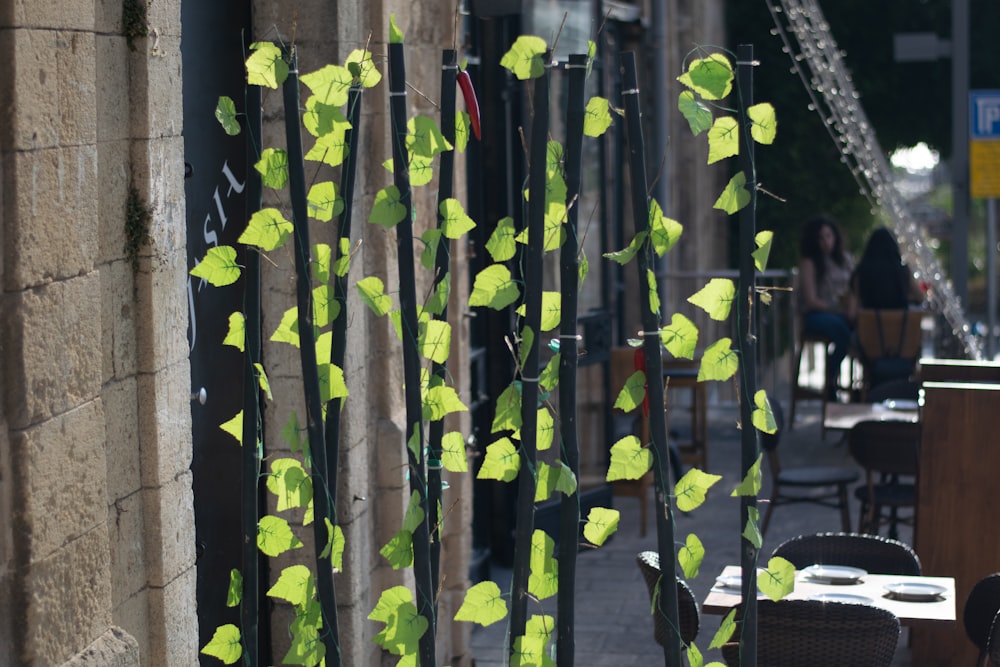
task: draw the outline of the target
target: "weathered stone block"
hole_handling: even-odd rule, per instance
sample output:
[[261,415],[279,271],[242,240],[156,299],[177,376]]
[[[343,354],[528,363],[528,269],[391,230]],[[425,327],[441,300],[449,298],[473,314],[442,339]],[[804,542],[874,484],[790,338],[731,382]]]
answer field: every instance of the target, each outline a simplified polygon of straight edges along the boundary
[[101,396],[104,408],[107,468],[107,497],[110,504],[122,498],[130,496],[141,488],[140,470],[140,450],[137,412],[138,408],[137,389],[138,384],[136,378],[127,378],[121,381],[112,382],[104,386]]
[[123,2],[120,0],[96,0],[94,4],[95,20],[94,18],[95,30],[99,35],[105,35],[119,33],[122,31]]
[[116,608],[144,588],[146,584],[146,574],[145,559],[146,543],[144,526],[143,495],[137,492],[129,496],[114,500],[109,507],[107,521],[110,544],[112,599],[113,608]]
[[102,319],[102,378],[103,382],[134,376],[137,370],[136,349],[136,312],[138,308],[136,303],[134,277],[131,266],[127,261],[120,260],[102,266],[100,272]]
[[[140,257],[154,257],[158,264],[173,262],[176,255],[186,256],[186,222],[185,218],[183,138],[179,135],[169,134],[161,138],[132,142],[131,162],[133,174],[142,174],[143,178],[134,180],[141,197],[151,212],[148,244],[140,250]],[[180,96],[179,89],[174,91],[174,95]]]
[[186,361],[181,361],[157,373],[143,374],[138,377],[140,454],[142,483],[145,487],[156,488],[169,483],[189,469],[192,458],[190,408],[189,368]]
[[[343,557],[343,570],[335,575],[338,605],[368,606],[371,596],[371,573],[374,562],[386,562],[379,552],[384,543],[373,544],[373,532],[367,521],[355,521],[340,525],[345,535],[345,549]],[[372,609],[368,609],[364,614],[365,617]],[[374,600],[370,604],[374,608]]]
[[193,567],[195,562],[195,544],[194,511],[191,471],[158,488],[147,488],[142,491],[142,506],[145,519],[144,532],[146,558],[147,580],[152,587],[163,587]]
[[149,640],[149,589],[145,588],[140,591],[113,608],[112,613],[112,622],[123,629],[136,639],[139,647],[141,665],[151,665],[150,659]]
[[178,37],[181,33],[181,5],[177,2],[148,2],[147,7],[147,22],[150,28],[151,38],[155,41],[155,36],[171,36]]
[[96,262],[102,264],[126,258],[126,210],[130,184],[130,143],[127,139],[103,141],[98,144],[98,181],[101,185],[99,189],[99,209],[101,213],[98,220],[99,252]]
[[[188,317],[186,257],[181,253],[173,253],[160,259],[143,258],[140,262],[140,272],[134,276],[137,296],[136,303],[136,326],[138,368],[140,373],[154,373],[181,362],[187,363],[188,357],[187,326]],[[190,378],[178,379],[187,385]],[[190,385],[184,388],[190,398]]]
[[150,629],[150,651],[147,662],[142,663],[151,667],[172,667],[178,665],[199,665],[198,626],[196,608],[196,570],[192,567],[163,588],[151,588],[149,593],[150,603],[149,625]]
[[136,639],[120,628],[113,626],[83,650],[64,663],[64,667],[137,667],[140,663],[139,647]]
[[[96,80],[97,89],[96,100],[96,142],[101,143],[129,138],[130,122],[130,91],[128,65],[129,50],[125,38],[119,35],[97,34],[96,39],[96,71],[101,73]],[[118,1],[117,6],[120,14],[122,3]],[[120,23],[115,29],[120,29]]]
[[93,3],[86,0],[68,0],[64,2],[60,0],[14,0],[13,5],[13,24],[18,26],[33,27],[48,27],[52,26],[83,31],[92,31],[94,27],[94,8]]
[[131,64],[132,82],[132,135],[136,137],[161,138],[181,136],[183,124],[182,84],[181,73],[182,63],[179,34],[167,35],[152,32],[153,25],[146,41],[147,52],[135,51]]

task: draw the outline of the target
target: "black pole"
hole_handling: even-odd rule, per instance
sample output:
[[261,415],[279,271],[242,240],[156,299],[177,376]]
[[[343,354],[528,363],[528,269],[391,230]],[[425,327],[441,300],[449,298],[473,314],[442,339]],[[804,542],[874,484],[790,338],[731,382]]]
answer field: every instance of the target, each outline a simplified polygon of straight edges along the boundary
[[[579,449],[577,419],[577,390],[578,346],[577,335],[579,264],[578,214],[580,203],[585,84],[588,59],[587,55],[570,55],[568,69],[569,82],[567,104],[566,157],[567,211],[566,238],[560,250],[561,314],[559,385],[560,424],[563,461],[578,480],[579,476]],[[561,498],[559,536],[557,614],[557,667],[573,667],[575,652],[575,587],[580,517],[579,485],[575,492]]]
[[396,226],[405,393],[406,419],[406,444],[411,492],[417,492],[420,506],[424,512],[424,518],[413,531],[414,569],[417,610],[427,621],[427,629],[419,640],[419,666],[436,666],[435,647],[434,590],[432,586],[428,525],[431,515],[427,497],[422,418],[422,402],[420,394],[420,362],[418,346],[418,328],[412,229],[413,204],[407,167],[408,159],[405,141],[407,135],[405,65],[403,43],[389,43],[389,71],[391,134],[394,174],[394,182],[406,211],[404,219]]
[[[741,466],[743,479],[755,464],[760,454],[758,431],[752,424],[753,396],[757,389],[756,341],[755,337],[757,312],[756,303],[756,276],[752,254],[755,248],[756,188],[756,176],[754,160],[754,144],[750,132],[751,124],[745,112],[753,103],[753,45],[739,45],[737,51],[738,112],[740,120],[741,157],[740,162],[751,198],[749,204],[741,210],[739,217],[739,286],[737,292],[737,334],[740,364],[740,374]],[[756,667],[757,608],[757,547],[744,536],[741,540],[741,553],[743,616],[740,652],[740,664],[746,667]],[[740,526],[747,526],[751,512],[756,512],[756,496],[742,494],[740,505]]]
[[[663,371],[660,339],[658,333],[660,326],[660,314],[652,309],[648,286],[652,268],[652,245],[647,237],[637,255],[643,329],[642,336],[650,411],[649,420],[652,443],[656,504],[657,541],[662,575],[656,613],[663,615],[667,620],[668,635],[663,644],[665,667],[681,667],[681,641],[678,632],[677,588],[675,584],[676,559],[674,551],[674,527],[670,496],[669,464],[667,432],[664,411]],[[640,108],[639,92],[634,52],[625,52],[620,55],[623,72],[623,100],[625,105],[632,192],[633,219],[637,234],[648,230],[649,208]]]
[[341,658],[338,643],[336,600],[330,556],[323,556],[322,552],[328,540],[326,521],[331,519],[329,497],[326,491],[326,453],[311,301],[311,267],[306,188],[299,111],[299,82],[295,49],[289,53],[289,73],[283,88],[289,179],[293,219],[300,357],[302,369],[310,453],[313,461],[314,519],[317,578],[317,589],[323,617],[323,631],[321,637],[326,650],[327,665],[341,665]]
[[[524,635],[527,620],[528,584],[534,524],[534,500],[536,488],[536,456],[537,416],[539,393],[539,348],[541,313],[543,240],[546,191],[546,168],[549,114],[549,69],[547,65],[544,73],[535,80],[533,103],[534,111],[530,141],[528,228],[528,242],[524,257],[525,316],[522,322],[520,352],[523,362],[521,369],[522,404],[521,451],[515,532],[515,552],[512,577],[512,603],[510,637],[510,651],[513,656],[515,638]],[[531,344],[526,348],[525,334],[531,335]],[[549,53],[543,56],[544,62],[549,63]]]

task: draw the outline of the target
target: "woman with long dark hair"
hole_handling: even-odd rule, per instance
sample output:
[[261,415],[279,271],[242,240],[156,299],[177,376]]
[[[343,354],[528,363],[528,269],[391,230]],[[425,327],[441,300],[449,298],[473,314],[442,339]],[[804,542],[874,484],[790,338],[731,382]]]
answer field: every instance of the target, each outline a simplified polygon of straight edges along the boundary
[[860,307],[875,309],[905,309],[912,303],[922,302],[922,293],[909,268],[903,263],[897,241],[890,230],[885,227],[880,227],[871,234],[852,278],[852,287]]

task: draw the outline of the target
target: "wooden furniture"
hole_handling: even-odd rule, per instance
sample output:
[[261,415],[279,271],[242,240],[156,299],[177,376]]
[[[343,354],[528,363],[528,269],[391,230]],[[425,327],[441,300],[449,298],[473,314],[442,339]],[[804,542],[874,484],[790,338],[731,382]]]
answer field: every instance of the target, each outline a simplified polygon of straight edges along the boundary
[[[955,579],[951,577],[939,577],[884,574],[870,574],[861,578],[858,584],[825,584],[812,581],[804,571],[797,571],[795,577],[795,589],[784,599],[793,600],[811,599],[830,594],[845,594],[861,596],[870,600],[871,605],[890,611],[897,616],[903,625],[913,627],[938,626],[957,631],[961,640],[968,645],[960,627],[956,622],[956,602]],[[925,583],[943,587],[945,591],[940,600],[925,602],[904,601],[886,597],[886,586],[895,583]],[[724,615],[741,601],[740,591],[717,587],[712,588],[702,604],[702,613]],[[740,575],[740,566],[726,566],[720,576],[727,577]]]
[[[1000,468],[1000,384],[925,382],[923,386],[924,398],[918,491],[917,524],[915,530],[914,546],[921,559],[925,574],[955,576],[957,596],[964,601],[976,582],[1000,568],[1000,533],[990,510],[996,503],[997,473]],[[978,653],[959,627],[922,629],[913,633],[914,664],[938,667],[974,665]]]
[[[861,399],[866,400],[867,390],[881,382],[907,378],[913,374],[921,352],[922,336],[922,312],[918,310],[891,310],[861,309],[858,313],[855,328],[863,373],[862,392]],[[880,363],[889,360],[897,362],[903,366],[898,370],[880,369]]]
[[995,383],[1000,382],[1000,362],[974,361],[955,359],[921,358],[918,364],[917,376],[921,382],[938,382]]
[[882,403],[853,403],[843,404],[838,403],[829,405],[825,421],[826,429],[849,431],[858,423],[864,421],[900,421],[917,423],[920,419],[919,409],[912,409],[907,404],[906,409],[892,408]]

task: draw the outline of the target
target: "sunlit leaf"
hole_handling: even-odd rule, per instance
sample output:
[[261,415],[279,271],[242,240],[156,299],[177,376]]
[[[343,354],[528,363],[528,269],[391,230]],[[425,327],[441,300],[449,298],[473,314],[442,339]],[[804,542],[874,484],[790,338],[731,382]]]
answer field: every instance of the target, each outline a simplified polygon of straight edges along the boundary
[[675,312],[672,316],[670,323],[661,329],[660,338],[661,342],[674,357],[680,359],[693,359],[697,344],[699,333],[695,324],[689,319],[683,315]]
[[245,317],[241,312],[237,311],[230,314],[228,320],[228,330],[222,344],[235,347],[242,352],[245,350]]
[[659,319],[660,302],[658,288],[658,284],[655,273],[652,269],[648,269],[646,272],[649,306],[650,312],[654,314]]
[[424,307],[424,311],[430,314],[439,316],[443,314],[448,306],[451,288],[450,273],[445,273],[442,279],[435,284],[433,292]]
[[358,65],[358,73],[356,76],[357,82],[364,88],[371,88],[377,85],[383,77],[374,64],[371,53],[365,50],[359,49],[355,49],[345,58],[345,64],[350,70],[350,64],[354,63]]
[[728,157],[739,155],[739,132],[737,120],[729,116],[723,116],[716,119],[708,133],[708,141],[709,147],[707,164],[712,164]]
[[392,299],[384,293],[384,285],[381,279],[375,276],[370,276],[357,281],[356,286],[363,302],[378,316],[384,315],[392,309]]
[[220,428],[231,435],[242,445],[243,431],[243,410],[240,410],[235,417],[220,425]]
[[[541,332],[550,331],[558,327],[561,319],[561,292],[543,291],[542,296],[540,328]],[[518,308],[516,312],[523,317],[526,316],[526,305],[522,304]]]
[[330,131],[317,137],[312,147],[306,153],[303,159],[322,163],[332,167],[336,167],[342,164],[348,152],[348,147],[345,128],[341,126],[336,126]]
[[[419,640],[428,629],[428,621],[426,617],[420,615],[412,602],[407,602],[398,606],[388,620],[385,628],[374,636],[373,640],[391,654],[405,656],[398,664],[406,667],[406,656],[413,655],[415,659]],[[417,667],[415,662],[411,662],[409,667]]]
[[540,461],[538,465],[536,487],[535,502],[539,503],[549,499],[554,491],[559,491],[565,495],[571,495],[576,491],[577,485],[576,477],[564,462],[558,461],[552,466]]
[[300,548],[304,545],[293,533],[288,523],[285,519],[271,515],[265,515],[258,521],[257,546],[264,554],[273,558],[289,550]]
[[776,601],[783,598],[794,590],[795,576],[795,566],[789,561],[781,557],[772,557],[767,564],[767,569],[758,571],[758,587],[769,599]]
[[231,569],[230,576],[230,582],[227,594],[227,598],[226,607],[235,607],[239,605],[242,599],[243,585],[243,580],[241,572],[237,569]]
[[691,579],[698,576],[699,570],[704,558],[705,550],[703,545],[697,535],[693,534],[688,534],[684,546],[679,549],[678,554],[678,561],[686,578]]
[[629,480],[638,480],[650,470],[653,460],[652,452],[648,449],[643,447],[637,437],[633,435],[628,435],[616,442],[610,450],[610,462],[606,481]]
[[[351,257],[350,239],[345,237],[339,240],[339,246],[338,257],[331,267],[335,275],[343,278],[349,273]],[[316,280],[321,280],[318,276]]]
[[464,599],[453,619],[457,621],[474,622],[486,627],[505,618],[507,614],[507,605],[497,584],[491,581],[484,581],[473,586],[466,591]]
[[238,239],[239,243],[256,246],[265,251],[271,251],[283,245],[290,236],[294,228],[292,223],[284,218],[280,211],[274,208],[264,208],[254,212],[251,216],[247,226]]
[[442,464],[445,469],[451,472],[460,473],[468,472],[468,458],[465,446],[465,442],[462,433],[455,431],[443,434],[441,444],[442,452]]
[[404,39],[404,35],[396,23],[395,14],[390,14],[390,27],[389,42],[390,44],[403,43]]
[[737,372],[739,364],[737,353],[731,348],[732,342],[730,338],[724,337],[704,350],[699,370],[697,381],[710,380],[726,381]]
[[452,413],[467,411],[467,407],[461,401],[455,388],[447,385],[441,385],[429,388],[423,400],[423,419],[430,421],[437,421]]
[[262,152],[259,160],[255,163],[254,167],[261,175],[263,185],[276,190],[284,188],[288,181],[288,154],[284,149],[270,148],[265,148]]
[[325,403],[337,398],[342,399],[348,397],[349,393],[344,377],[343,370],[335,364],[329,363],[317,365],[320,395],[320,400]]
[[259,386],[269,400],[273,399],[267,376],[262,364],[255,362],[253,366],[256,372]]
[[777,432],[777,423],[767,396],[765,390],[761,389],[754,394],[754,402],[755,408],[752,413],[752,424],[759,430],[768,434],[773,434]]
[[553,416],[546,407],[543,406],[538,409],[537,415],[536,432],[536,450],[542,451],[548,450],[552,444],[555,432],[555,428]]
[[509,269],[501,264],[493,264],[483,269],[476,275],[472,291],[469,298],[469,306],[487,306],[496,310],[501,310],[517,301],[520,296],[520,290],[518,286],[512,279]]
[[493,479],[506,482],[516,479],[520,468],[520,456],[516,448],[510,439],[505,437],[498,440],[487,447],[485,458],[476,479]]
[[676,79],[706,100],[717,100],[726,97],[731,90],[734,77],[732,66],[729,60],[723,54],[713,53],[704,58],[694,59],[689,63],[687,72]]
[[496,401],[494,419],[491,428],[492,433],[508,430],[516,430],[520,428],[522,423],[521,410],[521,395],[516,384],[512,383],[506,387]]
[[621,388],[613,406],[615,409],[619,409],[625,412],[630,412],[638,407],[642,404],[645,397],[646,389],[646,376],[644,371],[639,370],[632,373],[626,381],[625,385]]
[[544,391],[553,391],[558,385],[561,354],[556,353],[549,361],[540,374],[539,379],[539,383]]
[[239,628],[232,624],[223,624],[216,629],[211,640],[201,649],[201,653],[217,658],[227,665],[236,663],[242,656],[241,634]]
[[682,115],[688,122],[692,134],[696,136],[710,128],[712,124],[712,114],[709,108],[697,99],[691,91],[684,90],[679,96],[678,101],[678,108]]
[[665,217],[659,203],[653,198],[650,203],[648,226],[649,230],[649,237],[655,253],[661,257],[675,245],[683,233],[683,226],[675,220]]
[[297,307],[292,307],[283,313],[282,319],[277,328],[269,339],[274,342],[282,342],[290,344],[296,347],[300,345],[298,330],[298,314]]
[[232,284],[239,279],[241,272],[240,265],[236,263],[236,250],[230,246],[213,246],[207,250],[205,257],[189,272],[192,276],[205,279],[215,287],[222,287]]
[[495,262],[503,262],[513,258],[516,252],[515,231],[513,218],[509,217],[504,217],[497,222],[496,226],[487,243],[486,248]]
[[271,470],[266,479],[266,486],[277,498],[276,511],[283,512],[291,508],[299,508],[306,507],[313,497],[313,487],[311,478],[298,460],[286,457],[272,460],[270,466]]
[[752,123],[750,129],[752,138],[758,143],[767,145],[773,143],[776,135],[776,128],[777,124],[775,110],[773,106],[769,103],[759,103],[747,108],[747,114]]
[[315,587],[313,575],[309,568],[304,565],[290,565],[282,570],[276,582],[267,592],[267,596],[284,600],[293,605],[304,605],[306,601],[313,598],[315,594]]
[[752,254],[754,261],[756,270],[765,272],[772,244],[773,232],[768,230],[759,232],[755,236],[755,243],[757,248]]
[[234,101],[229,96],[220,96],[215,111],[215,117],[223,128],[227,135],[234,136],[238,135],[242,128],[237,120],[237,115]]
[[529,565],[528,593],[541,601],[555,595],[558,589],[558,562],[553,556],[555,548],[555,542],[550,536],[540,529],[536,529],[532,535]]
[[341,214],[344,208],[344,201],[337,196],[336,187],[332,181],[323,181],[312,186],[307,194],[309,214],[316,219],[323,222],[330,221],[333,217]]
[[450,239],[458,239],[471,230],[476,226],[475,222],[466,213],[460,201],[453,198],[445,199],[438,208],[441,215],[441,229],[445,236]]
[[555,662],[546,654],[546,639],[532,636],[518,636],[513,638],[513,645],[509,663],[510,667],[555,667]]
[[514,43],[501,59],[500,65],[510,71],[520,80],[532,79],[542,76],[544,68],[543,56],[548,48],[546,42],[538,36],[522,35],[516,39]]
[[716,632],[709,646],[709,649],[721,648],[722,645],[730,641],[736,628],[735,614],[737,609],[734,606],[725,617]]
[[637,234],[631,241],[627,248],[617,251],[606,253],[603,256],[621,265],[624,265],[630,262],[641,248],[647,237],[648,233],[644,231]]
[[253,52],[246,61],[247,79],[248,84],[261,86],[273,89],[277,89],[287,78],[289,71],[288,65],[282,57],[280,49],[271,42],[254,42],[249,47]]
[[380,554],[384,557],[394,570],[410,567],[413,563],[413,536],[411,532],[401,528],[389,542],[380,549]]
[[313,323],[315,327],[325,327],[336,319],[340,311],[340,305],[335,296],[335,292],[333,286],[329,285],[321,285],[313,289],[312,293],[313,305]]
[[603,97],[594,96],[588,101],[585,111],[583,131],[585,135],[593,137],[599,137],[609,128],[612,122],[612,118],[609,108],[609,101]]
[[341,107],[347,103],[349,90],[354,77],[346,67],[332,64],[328,64],[318,70],[301,75],[300,81],[308,87],[320,103],[335,107]]
[[693,467],[679,479],[675,486],[674,491],[677,508],[684,512],[689,512],[704,503],[708,490],[721,479],[720,475],[710,474]]
[[346,544],[344,533],[340,526],[334,526],[329,519],[324,518],[328,533],[327,543],[320,555],[321,558],[329,558],[332,566],[337,573],[343,569],[343,555]]
[[422,324],[418,343],[420,348],[420,354],[424,357],[442,365],[449,357],[451,342],[451,327],[448,322],[434,319]]
[[700,290],[686,300],[704,310],[713,320],[723,321],[729,316],[735,295],[735,284],[731,279],[713,278]]
[[746,188],[746,175],[741,170],[731,178],[724,190],[713,205],[713,208],[720,209],[731,215],[748,205],[751,199],[751,194]]
[[406,147],[411,153],[425,157],[433,157],[439,153],[453,149],[452,145],[447,141],[433,118],[421,115],[409,119],[407,123],[408,133],[406,137]]
[[464,111],[457,111],[455,125],[455,148],[457,152],[464,153],[468,144],[470,133],[470,118],[468,113]]
[[[316,139],[334,133],[342,142],[347,132],[352,128],[352,124],[343,114],[340,107],[324,103],[319,96],[312,95],[305,101],[305,110],[302,114],[303,127]],[[342,150],[341,160],[346,154]],[[330,146],[329,141],[325,146]]]
[[583,530],[584,536],[588,541],[597,546],[601,546],[617,529],[620,518],[620,511],[601,507],[594,507],[588,513],[587,520]]
[[402,203],[400,193],[394,184],[382,189],[376,194],[369,221],[391,229],[406,217],[407,207]]
[[732,493],[731,496],[735,497],[740,496],[755,496],[759,493],[762,483],[761,467],[762,455],[758,455],[756,462],[749,469],[741,482]]
[[748,507],[747,510],[748,517],[747,522],[741,535],[758,550],[762,547],[763,537],[760,531],[759,524],[759,510],[755,507]]

